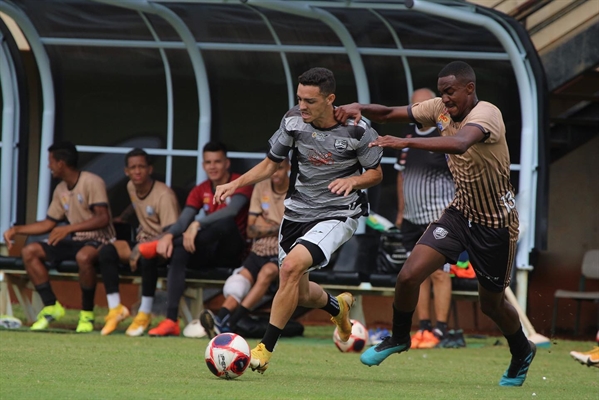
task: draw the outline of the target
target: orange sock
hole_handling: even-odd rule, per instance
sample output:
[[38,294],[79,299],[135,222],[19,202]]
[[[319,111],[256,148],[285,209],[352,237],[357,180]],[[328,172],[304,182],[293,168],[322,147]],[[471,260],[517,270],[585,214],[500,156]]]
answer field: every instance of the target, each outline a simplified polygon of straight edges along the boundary
[[157,252],[156,250],[158,241],[150,241],[152,242],[148,242],[139,244],[139,251],[142,256],[147,259],[151,259],[157,256]]

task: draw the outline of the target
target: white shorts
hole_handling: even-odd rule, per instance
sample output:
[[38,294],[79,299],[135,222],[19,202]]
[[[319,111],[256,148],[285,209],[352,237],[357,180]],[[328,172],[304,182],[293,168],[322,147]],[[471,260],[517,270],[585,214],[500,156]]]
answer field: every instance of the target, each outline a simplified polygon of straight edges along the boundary
[[284,218],[281,227],[279,235],[279,265],[282,265],[284,259],[294,246],[298,243],[304,242],[307,248],[310,252],[315,263],[307,271],[318,269],[326,266],[329,262],[333,253],[340,248],[342,244],[349,240],[355,232],[358,226],[358,221],[352,218],[334,219],[324,220],[309,222],[296,222],[288,220]]

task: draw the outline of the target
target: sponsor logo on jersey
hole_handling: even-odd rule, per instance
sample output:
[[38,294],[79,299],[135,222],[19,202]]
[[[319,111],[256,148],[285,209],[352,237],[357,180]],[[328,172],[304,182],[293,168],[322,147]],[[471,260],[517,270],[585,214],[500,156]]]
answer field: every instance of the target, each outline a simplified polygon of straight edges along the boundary
[[433,232],[433,237],[434,235],[435,239],[440,240],[446,237],[448,233],[449,232],[445,229],[441,227],[437,227]]
[[151,217],[152,216],[155,214],[155,211],[153,207],[149,205],[147,205],[146,208],[146,214]]
[[449,125],[450,121],[449,117],[446,115],[447,111],[448,110],[444,110],[444,112],[438,116],[436,125],[439,131],[444,131],[448,125]]
[[314,150],[310,150],[308,154],[308,159],[310,163],[316,166],[325,165],[331,165],[334,163],[331,152],[324,153],[320,153]]
[[79,204],[83,204],[83,198],[81,194],[78,194],[77,197]]
[[320,132],[313,132],[311,137],[318,141],[325,141],[325,140],[328,136],[328,134]]
[[335,148],[338,152],[342,152],[346,149],[348,145],[348,141],[344,139],[336,139],[334,144]]

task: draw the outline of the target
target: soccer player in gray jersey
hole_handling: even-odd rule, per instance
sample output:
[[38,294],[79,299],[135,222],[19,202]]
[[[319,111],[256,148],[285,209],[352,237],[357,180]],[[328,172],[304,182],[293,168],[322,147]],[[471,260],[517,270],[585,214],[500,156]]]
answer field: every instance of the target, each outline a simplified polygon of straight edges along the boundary
[[256,166],[236,180],[216,187],[214,202],[223,202],[239,187],[256,183],[268,178],[276,171],[277,165],[293,150],[290,188],[285,203],[285,213],[279,236],[280,285],[272,304],[270,323],[262,340],[251,352],[251,369],[263,373],[267,369],[272,353],[284,327],[298,306],[323,309],[332,315],[332,321],[337,325],[341,339],[347,341],[351,333],[349,311],[355,300],[350,293],[343,293],[336,297],[330,295],[314,282],[309,281],[309,271],[326,266],[334,252],[354,234],[358,225],[358,218],[368,212],[368,203],[362,190],[380,183],[382,179],[382,170],[379,164],[382,156],[382,149],[378,147],[369,147],[369,143],[379,137],[377,132],[363,122],[341,125],[334,119],[335,81],[332,71],[324,68],[312,68],[300,76],[297,91],[298,104],[286,113],[279,128],[270,139],[270,150],[266,158]]

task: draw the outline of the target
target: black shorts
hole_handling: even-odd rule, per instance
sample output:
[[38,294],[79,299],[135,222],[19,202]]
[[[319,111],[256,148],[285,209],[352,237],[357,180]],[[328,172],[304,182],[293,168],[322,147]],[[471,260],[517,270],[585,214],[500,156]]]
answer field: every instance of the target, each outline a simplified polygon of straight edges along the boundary
[[50,268],[54,268],[63,261],[71,260],[76,261],[76,255],[84,246],[91,246],[97,249],[103,244],[101,242],[92,240],[86,241],[63,240],[55,245],[50,245],[46,242],[39,242],[43,249],[46,255],[46,261],[50,264]]
[[245,260],[242,267],[248,270],[252,276],[255,282],[256,282],[258,274],[263,266],[268,263],[271,262],[278,266],[278,255],[260,256],[253,252],[250,252],[249,256]]
[[421,225],[415,224],[405,219],[403,219],[401,226],[402,241],[403,245],[408,252],[411,252],[420,238],[424,233],[429,225]]
[[471,263],[475,271],[480,285],[491,292],[500,292],[509,285],[511,271],[515,256],[518,236],[518,228],[513,226],[498,228],[492,228],[469,222],[463,214],[453,207],[449,207],[444,212],[440,219],[430,225],[418,243],[429,246],[445,256],[448,263],[455,264],[459,256],[464,250],[468,251]]

